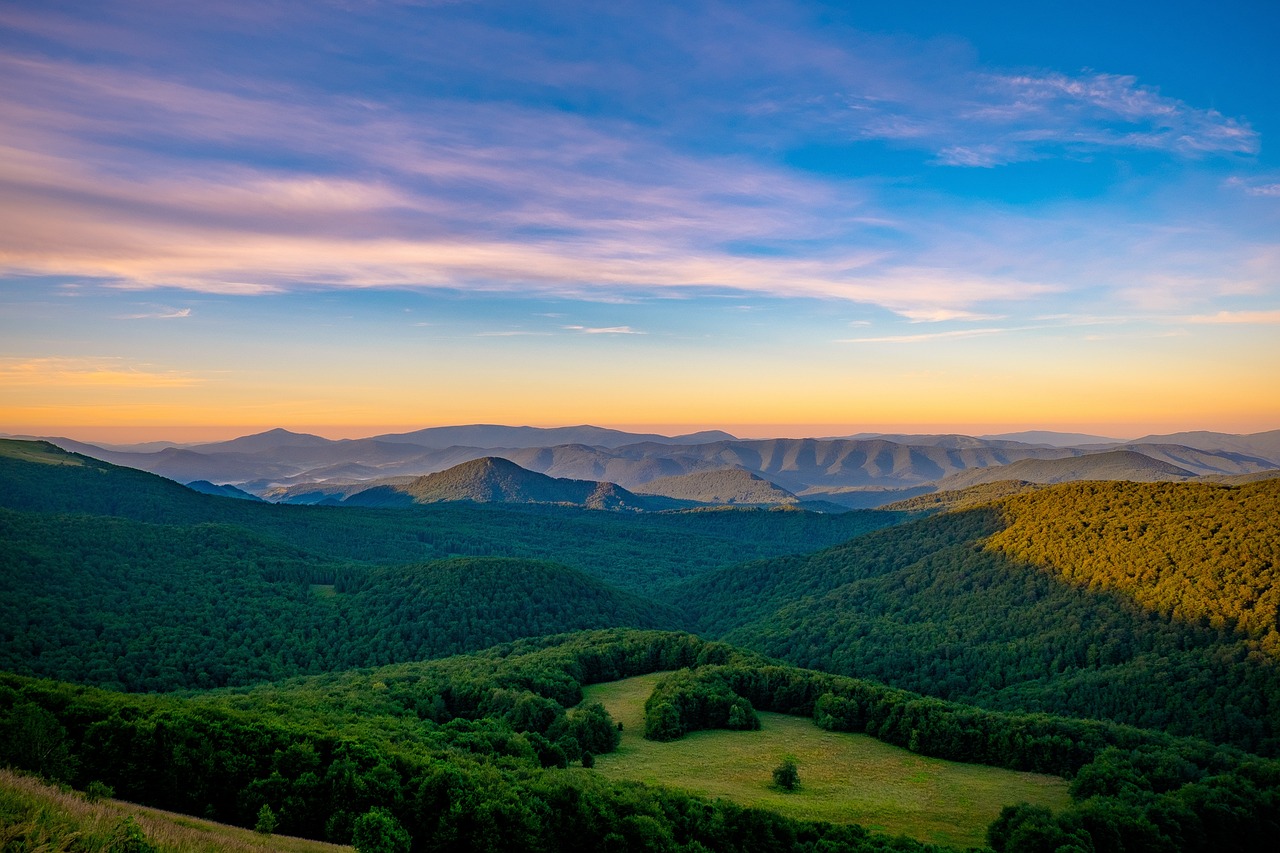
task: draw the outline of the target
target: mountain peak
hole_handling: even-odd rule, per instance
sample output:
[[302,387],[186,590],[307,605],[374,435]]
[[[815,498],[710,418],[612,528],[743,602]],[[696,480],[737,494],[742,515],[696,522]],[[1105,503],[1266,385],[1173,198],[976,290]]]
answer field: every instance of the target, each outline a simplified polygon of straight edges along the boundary
[[471,501],[479,503],[546,503],[575,505],[598,509],[644,509],[644,501],[613,483],[555,478],[526,469],[503,457],[487,456],[464,462],[443,471],[419,477],[404,485],[386,485],[352,495],[345,503],[361,505],[398,505],[455,501]]

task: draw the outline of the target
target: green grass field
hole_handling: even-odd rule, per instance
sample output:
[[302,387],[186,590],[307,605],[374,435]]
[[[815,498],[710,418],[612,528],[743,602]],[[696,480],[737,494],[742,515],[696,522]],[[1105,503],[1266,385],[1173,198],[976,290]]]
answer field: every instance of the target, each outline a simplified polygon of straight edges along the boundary
[[[768,809],[790,817],[836,823],[858,823],[876,831],[959,847],[985,846],[985,829],[1005,805],[1024,801],[1059,809],[1069,804],[1068,784],[1060,778],[923,757],[864,735],[823,731],[809,719],[761,712],[761,730],[753,732],[708,731],[692,733],[673,743],[660,743],[644,740],[643,705],[662,674],[654,674],[586,688],[586,701],[601,702],[625,728],[619,750],[596,758],[596,770],[608,778],[661,784],[744,805]],[[793,756],[799,769],[800,789],[790,793],[772,787],[772,771],[785,756]]]

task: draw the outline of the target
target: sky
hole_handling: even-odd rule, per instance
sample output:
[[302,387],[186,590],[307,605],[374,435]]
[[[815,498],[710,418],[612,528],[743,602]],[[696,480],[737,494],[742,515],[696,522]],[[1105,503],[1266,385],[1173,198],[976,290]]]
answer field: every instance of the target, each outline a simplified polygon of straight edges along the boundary
[[1053,429],[1123,437],[1191,429],[1250,432],[1280,428],[1280,54],[1280,7],[1271,2],[661,2],[413,2],[405,0],[6,1],[0,4],[0,432],[116,441],[220,438],[278,426],[342,438],[446,424],[602,425],[673,433],[716,426],[744,436]]

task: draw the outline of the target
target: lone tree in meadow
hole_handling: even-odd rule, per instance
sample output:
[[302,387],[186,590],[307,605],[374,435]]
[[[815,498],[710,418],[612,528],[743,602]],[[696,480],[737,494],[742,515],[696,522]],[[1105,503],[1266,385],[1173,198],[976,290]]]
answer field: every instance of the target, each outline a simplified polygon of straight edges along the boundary
[[776,786],[786,791],[795,791],[799,786],[799,778],[798,769],[794,758],[788,756],[783,759],[782,763],[773,770],[773,781]]

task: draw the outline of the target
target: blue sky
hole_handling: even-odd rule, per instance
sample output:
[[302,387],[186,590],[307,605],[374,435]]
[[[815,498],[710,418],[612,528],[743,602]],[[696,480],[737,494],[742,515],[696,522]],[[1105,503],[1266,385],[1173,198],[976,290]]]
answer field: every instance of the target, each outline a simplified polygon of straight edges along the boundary
[[7,3],[0,11],[0,431],[160,435],[176,427],[253,428],[279,425],[354,435],[376,427],[472,422],[725,427],[749,434],[884,430],[1089,429],[1121,435],[1194,428],[1249,432],[1280,427],[1280,167],[1277,157],[1280,12],[1270,3],[766,3],[210,2],[189,6],[144,1]]

